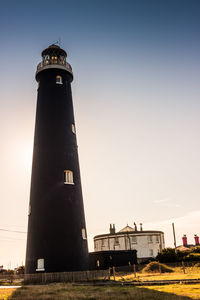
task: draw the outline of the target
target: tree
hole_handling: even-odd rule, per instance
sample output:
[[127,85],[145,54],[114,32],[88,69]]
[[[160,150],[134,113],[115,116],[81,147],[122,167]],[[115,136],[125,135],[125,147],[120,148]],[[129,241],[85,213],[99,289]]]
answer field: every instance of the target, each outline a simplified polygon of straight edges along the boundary
[[23,266],[19,266],[16,270],[16,274],[24,274],[25,270],[25,267]]

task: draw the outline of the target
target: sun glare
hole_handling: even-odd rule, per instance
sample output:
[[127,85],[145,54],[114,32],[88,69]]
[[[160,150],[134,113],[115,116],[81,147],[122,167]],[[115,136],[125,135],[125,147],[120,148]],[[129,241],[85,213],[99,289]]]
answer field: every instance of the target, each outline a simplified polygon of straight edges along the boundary
[[29,171],[31,170],[32,162],[33,147],[32,144],[26,144],[22,146],[24,147],[19,150],[21,150],[20,153],[20,163],[23,169],[25,168],[28,172]]

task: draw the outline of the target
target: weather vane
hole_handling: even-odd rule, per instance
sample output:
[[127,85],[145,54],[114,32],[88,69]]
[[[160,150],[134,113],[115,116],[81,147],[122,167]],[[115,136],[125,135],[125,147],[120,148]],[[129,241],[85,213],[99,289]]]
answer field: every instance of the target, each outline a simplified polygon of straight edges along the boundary
[[57,41],[52,44],[56,45],[57,44],[60,48],[61,46],[61,38],[59,37]]

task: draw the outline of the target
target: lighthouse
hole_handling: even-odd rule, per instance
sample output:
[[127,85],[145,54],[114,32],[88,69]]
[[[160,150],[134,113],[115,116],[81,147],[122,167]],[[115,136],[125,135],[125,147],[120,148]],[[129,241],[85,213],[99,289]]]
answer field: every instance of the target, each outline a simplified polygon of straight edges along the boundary
[[71,83],[73,79],[72,69],[69,63],[66,61],[67,53],[58,46],[53,44],[46,49],[42,51],[42,60],[37,67],[36,74],[36,80],[38,83],[37,107],[36,116],[32,169],[28,224],[27,246],[26,253],[26,265],[25,272],[28,273],[79,271],[88,269],[88,246],[81,183],[79,164],[77,146],[76,129],[74,117],[71,87]]

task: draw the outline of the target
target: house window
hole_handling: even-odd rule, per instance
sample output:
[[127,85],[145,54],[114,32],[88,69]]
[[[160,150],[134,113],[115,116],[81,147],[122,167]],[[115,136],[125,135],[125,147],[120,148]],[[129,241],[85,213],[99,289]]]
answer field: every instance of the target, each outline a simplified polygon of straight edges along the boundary
[[67,184],[74,184],[73,179],[73,172],[70,170],[65,170],[64,173],[64,183]]
[[156,236],[156,243],[159,243],[159,236]]
[[115,245],[118,245],[119,243],[119,238],[117,237],[115,237]]
[[72,124],[72,131],[75,135],[76,133],[75,126],[76,125]]
[[104,239],[102,239],[101,242],[101,246],[104,246]]
[[37,262],[37,267],[36,271],[44,271],[45,270],[44,267],[44,259],[38,259]]
[[147,239],[148,237],[148,243],[152,243],[153,241],[152,236],[148,236]]
[[131,243],[135,243],[133,244],[137,243],[137,240],[136,236],[131,236]]
[[100,261],[98,260],[96,262],[98,268],[100,265]]
[[63,84],[62,79],[62,77],[60,76],[56,76],[56,84]]
[[83,239],[87,239],[86,236],[86,232],[85,228],[82,228],[82,237]]
[[149,249],[149,256],[152,257],[153,257],[153,249]]

